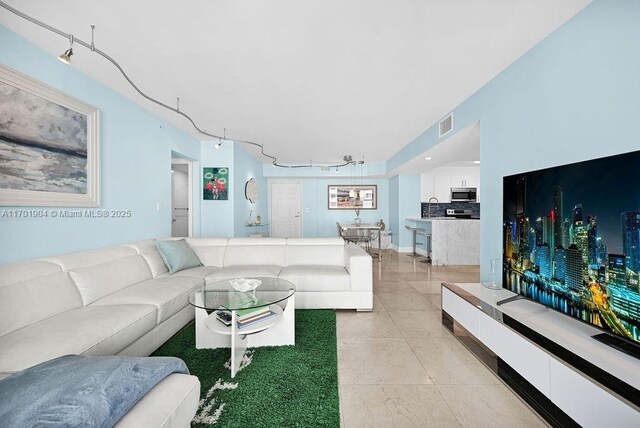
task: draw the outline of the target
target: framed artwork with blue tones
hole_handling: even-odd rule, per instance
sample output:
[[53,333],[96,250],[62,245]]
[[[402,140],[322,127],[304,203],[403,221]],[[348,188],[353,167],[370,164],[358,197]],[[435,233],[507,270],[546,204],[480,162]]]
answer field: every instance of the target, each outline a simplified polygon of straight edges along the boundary
[[0,64],[0,206],[48,206],[95,207],[100,205],[100,177],[99,110],[87,104]]

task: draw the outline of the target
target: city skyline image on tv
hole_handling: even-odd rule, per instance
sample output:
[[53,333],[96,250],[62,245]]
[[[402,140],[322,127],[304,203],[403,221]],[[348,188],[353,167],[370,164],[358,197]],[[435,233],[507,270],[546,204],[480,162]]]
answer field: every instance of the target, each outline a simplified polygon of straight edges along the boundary
[[640,151],[628,153],[504,177],[503,232],[503,287],[638,344],[640,338]]

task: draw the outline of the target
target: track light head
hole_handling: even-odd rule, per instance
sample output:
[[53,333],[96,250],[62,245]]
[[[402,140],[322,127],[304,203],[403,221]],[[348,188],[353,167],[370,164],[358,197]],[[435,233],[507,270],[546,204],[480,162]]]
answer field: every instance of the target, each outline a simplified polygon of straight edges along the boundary
[[73,34],[69,34],[69,39],[70,47],[62,54],[58,56],[58,59],[62,62],[66,64],[70,64],[71,62],[71,57],[73,54],[73,49],[72,49],[74,41],[74,37]]
[[71,47],[68,49],[62,54],[57,57],[60,61],[66,64],[70,64],[71,62],[71,57],[73,54],[73,50]]
[[217,143],[213,146],[217,149],[219,149],[221,147],[221,143],[219,142],[220,143]]

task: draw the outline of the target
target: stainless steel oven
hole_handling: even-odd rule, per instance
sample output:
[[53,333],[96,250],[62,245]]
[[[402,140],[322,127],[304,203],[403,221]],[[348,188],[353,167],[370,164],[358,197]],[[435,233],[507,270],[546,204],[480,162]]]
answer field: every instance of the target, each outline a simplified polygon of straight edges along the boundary
[[462,187],[460,188],[451,188],[451,199],[450,197],[451,202],[477,202],[477,188],[473,187]]

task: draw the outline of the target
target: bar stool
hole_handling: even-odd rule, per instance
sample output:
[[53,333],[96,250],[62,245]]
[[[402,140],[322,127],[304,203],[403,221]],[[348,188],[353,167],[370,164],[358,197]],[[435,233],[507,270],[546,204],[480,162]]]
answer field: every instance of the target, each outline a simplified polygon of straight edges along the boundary
[[425,230],[418,227],[405,226],[406,229],[411,231],[412,237],[412,242],[413,250],[410,254],[406,254],[410,257],[421,257],[419,256],[421,255],[416,252],[416,245],[422,245],[422,242],[417,242],[418,231],[419,232],[424,232]]
[[[420,235],[424,237],[425,239],[425,250],[427,254],[426,258],[425,260],[421,260],[421,262],[431,264],[432,262],[432,235],[424,230],[420,230],[416,232],[416,235]],[[415,252],[415,248],[414,246],[414,250]]]
[[431,263],[431,234],[427,232],[423,229],[415,227],[405,226],[408,231],[409,229],[412,233],[412,253],[407,256],[416,258],[422,256],[416,252],[417,241],[417,237],[421,236],[425,238],[425,250],[427,253],[427,259],[420,261],[426,263]]

